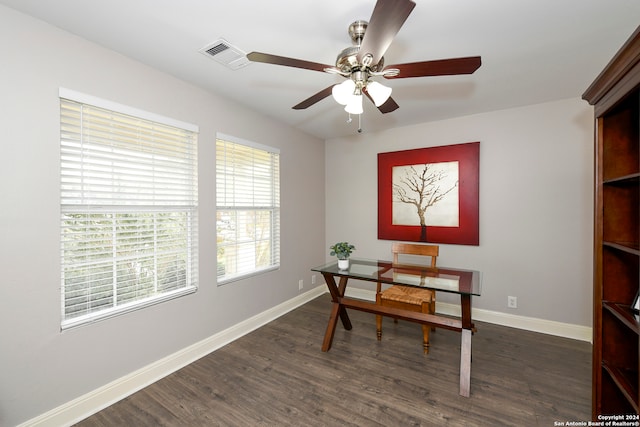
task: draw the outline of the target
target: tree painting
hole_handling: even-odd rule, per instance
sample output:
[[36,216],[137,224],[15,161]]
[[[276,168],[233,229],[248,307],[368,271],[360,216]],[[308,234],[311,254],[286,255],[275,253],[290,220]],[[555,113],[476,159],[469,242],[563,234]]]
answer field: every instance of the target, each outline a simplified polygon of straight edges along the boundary
[[426,226],[459,227],[459,185],[459,165],[457,161],[445,162],[393,167],[392,174],[392,224],[397,225],[419,225],[421,229],[420,241],[426,241]]

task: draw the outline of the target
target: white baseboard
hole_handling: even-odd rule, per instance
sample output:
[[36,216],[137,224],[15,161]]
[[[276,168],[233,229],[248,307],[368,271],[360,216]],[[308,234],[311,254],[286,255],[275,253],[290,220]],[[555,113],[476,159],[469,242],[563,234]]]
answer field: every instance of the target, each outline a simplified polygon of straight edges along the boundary
[[128,396],[237,339],[327,292],[326,286],[322,285],[312,289],[272,308],[201,341],[97,389],[28,421],[18,427],[27,427],[70,426]]
[[[472,318],[477,321],[483,321],[489,323],[557,336],[583,341],[592,342],[592,328],[590,327],[516,315],[477,308],[472,308]],[[348,288],[346,294],[347,296],[375,302],[375,291],[355,288]],[[460,305],[438,302],[436,308],[437,312],[446,315],[460,316]]]

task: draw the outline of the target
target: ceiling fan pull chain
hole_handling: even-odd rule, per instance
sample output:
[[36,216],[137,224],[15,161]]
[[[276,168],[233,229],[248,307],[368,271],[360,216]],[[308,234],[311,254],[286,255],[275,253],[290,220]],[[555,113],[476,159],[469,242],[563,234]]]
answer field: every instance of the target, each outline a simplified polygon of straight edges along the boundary
[[363,114],[359,114],[358,117],[358,127],[357,131],[358,133],[362,133],[361,119],[362,115]]

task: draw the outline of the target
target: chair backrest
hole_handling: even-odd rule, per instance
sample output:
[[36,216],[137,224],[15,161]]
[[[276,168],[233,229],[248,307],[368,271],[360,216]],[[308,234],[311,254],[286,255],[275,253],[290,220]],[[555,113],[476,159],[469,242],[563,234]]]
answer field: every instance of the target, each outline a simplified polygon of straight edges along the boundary
[[427,256],[431,256],[431,269],[436,267],[437,256],[439,255],[439,245],[410,244],[406,243],[393,243],[392,247],[393,259],[393,263],[396,264],[398,263],[398,259],[400,254],[412,255]]

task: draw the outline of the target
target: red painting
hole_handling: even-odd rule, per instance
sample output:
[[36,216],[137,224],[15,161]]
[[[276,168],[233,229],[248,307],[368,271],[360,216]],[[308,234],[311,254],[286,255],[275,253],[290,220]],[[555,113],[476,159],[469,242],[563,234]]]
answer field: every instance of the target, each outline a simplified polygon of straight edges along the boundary
[[378,239],[388,240],[469,245],[479,245],[479,142],[417,149],[378,154]]

